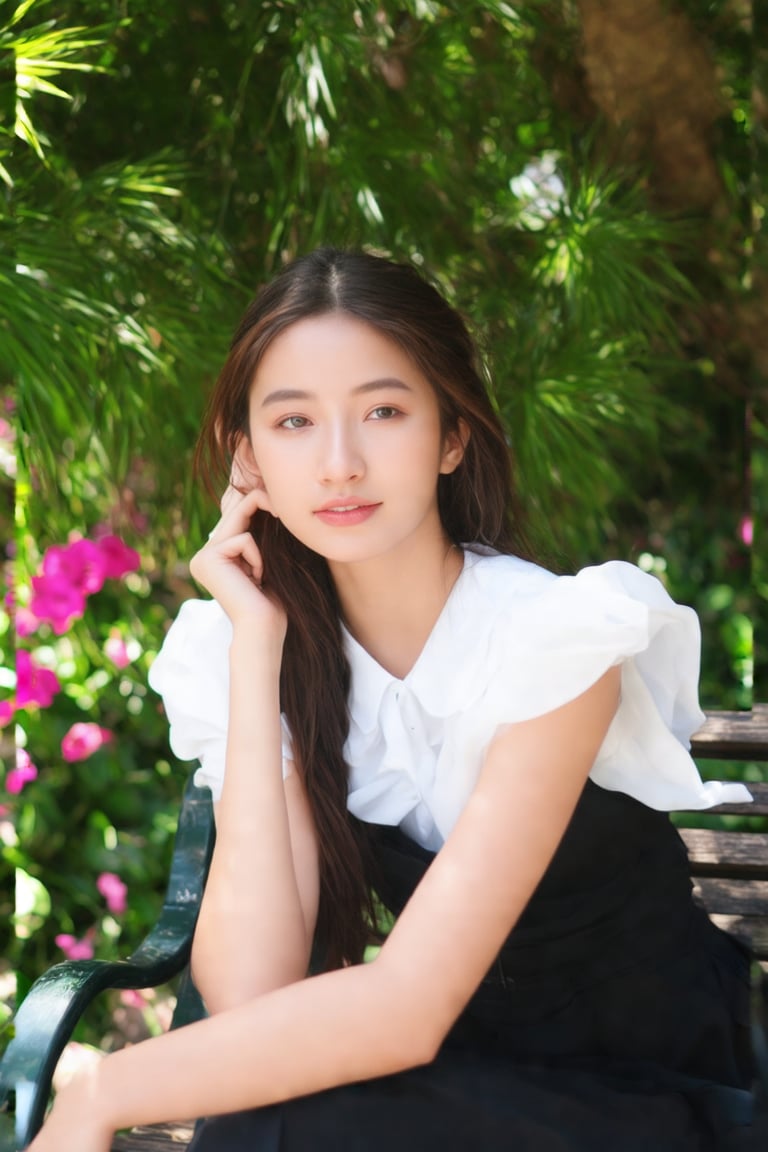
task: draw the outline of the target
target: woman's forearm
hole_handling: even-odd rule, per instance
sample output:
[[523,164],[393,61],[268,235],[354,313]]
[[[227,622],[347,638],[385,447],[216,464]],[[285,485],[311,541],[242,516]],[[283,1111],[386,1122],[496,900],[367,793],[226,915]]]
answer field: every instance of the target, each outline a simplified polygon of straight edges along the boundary
[[294,865],[290,827],[281,767],[281,732],[279,702],[279,655],[258,650],[260,639],[241,629],[235,632],[230,653],[230,709],[226,772],[222,796],[217,808],[217,841],[193,947],[193,973],[210,1012],[239,1004],[275,987],[302,978],[307,972],[311,935]]
[[112,1055],[98,1067],[94,1104],[101,1112],[104,1123],[112,1129],[217,1114],[273,1103],[345,1083],[392,1073],[432,1060],[436,1047],[419,1021],[418,1005],[391,974],[377,973],[376,963],[336,971],[277,990],[237,1008]]

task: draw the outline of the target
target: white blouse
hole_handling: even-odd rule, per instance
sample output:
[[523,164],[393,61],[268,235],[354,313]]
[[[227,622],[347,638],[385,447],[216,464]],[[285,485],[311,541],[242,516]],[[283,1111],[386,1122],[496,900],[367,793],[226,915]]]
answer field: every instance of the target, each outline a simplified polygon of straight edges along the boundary
[[[579,696],[613,665],[622,666],[621,701],[589,776],[597,785],[629,794],[652,808],[693,810],[752,799],[741,783],[703,782],[688,750],[690,737],[704,723],[697,696],[700,641],[699,623],[693,609],[675,604],[659,581],[629,563],[615,561],[581,570],[576,576],[557,576],[529,562],[476,547],[465,551],[464,567],[414,667],[402,681],[389,673],[344,629],[344,642],[351,669],[350,726],[344,751],[349,770],[348,809],[362,820],[398,826],[427,849],[438,849],[452,829],[477,780],[487,747],[500,726],[544,714]],[[230,622],[216,601],[190,600],[183,604],[152,667],[148,681],[163,698],[170,725],[170,745],[178,758],[201,761],[194,781],[220,797],[224,773],[228,715],[229,648],[232,632]],[[291,738],[283,719],[284,776],[291,772]]]

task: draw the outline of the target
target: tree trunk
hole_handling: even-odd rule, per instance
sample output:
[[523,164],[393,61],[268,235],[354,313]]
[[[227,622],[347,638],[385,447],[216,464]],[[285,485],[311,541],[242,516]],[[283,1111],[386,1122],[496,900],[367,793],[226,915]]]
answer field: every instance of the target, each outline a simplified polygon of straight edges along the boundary
[[615,129],[615,145],[626,159],[650,165],[654,171],[655,200],[673,209],[710,211],[722,199],[723,191],[713,149],[713,128],[725,110],[714,62],[707,43],[684,13],[675,10],[663,0],[577,0],[582,26],[583,48],[582,61],[591,98],[609,125]]

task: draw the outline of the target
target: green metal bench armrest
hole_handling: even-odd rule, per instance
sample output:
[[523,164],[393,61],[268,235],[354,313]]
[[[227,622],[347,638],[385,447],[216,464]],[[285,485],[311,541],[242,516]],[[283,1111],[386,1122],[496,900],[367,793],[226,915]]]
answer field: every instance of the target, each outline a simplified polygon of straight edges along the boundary
[[[187,964],[215,837],[211,799],[208,792],[195,788],[190,779],[185,789],[174,847],[169,883],[159,920],[136,951],[125,961],[83,960],[58,963],[37,980],[18,1009],[14,1022],[14,1034],[0,1065],[0,1105],[12,1090],[15,1092],[15,1142],[19,1149],[26,1147],[42,1124],[56,1064],[78,1021],[95,996],[106,989],[138,989],[157,986],[181,972]],[[184,1023],[198,1014],[186,1004],[175,1016],[174,1024]]]

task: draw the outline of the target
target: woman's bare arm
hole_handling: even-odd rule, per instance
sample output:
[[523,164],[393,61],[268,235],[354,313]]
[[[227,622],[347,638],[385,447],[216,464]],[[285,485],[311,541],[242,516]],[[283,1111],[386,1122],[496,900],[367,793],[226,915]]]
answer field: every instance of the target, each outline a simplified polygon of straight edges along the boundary
[[216,807],[217,840],[193,945],[191,971],[210,1013],[233,1007],[281,985],[303,978],[307,973],[318,902],[318,867],[314,828],[303,784],[296,769],[283,782],[277,673],[265,667],[254,647],[258,640],[241,631],[235,634],[231,652],[231,699],[226,773],[222,796]]
[[192,575],[217,598],[232,622],[233,636],[230,651],[230,696],[225,780],[216,812],[217,840],[192,950],[192,973],[211,1015],[306,976],[315,924],[319,889],[316,839],[306,795],[297,770],[283,781],[279,687],[285,620],[281,605],[261,590],[261,557],[248,528],[251,516],[265,501],[258,489],[244,497],[231,488],[222,502],[223,516],[208,544],[192,559]]
[[[102,1152],[111,1131],[121,1126],[231,1111],[272,1103],[355,1080],[389,1074],[430,1060],[487,971],[546,868],[567,825],[614,712],[618,697],[619,674],[615,668],[577,699],[540,718],[506,727],[492,743],[477,785],[457,825],[417,889],[374,963],[332,972],[283,987],[210,1019],[109,1056],[91,1075],[63,1093],[46,1130],[33,1146],[34,1152]],[[83,1145],[74,1125],[85,1114],[92,1116],[89,1145]]]

